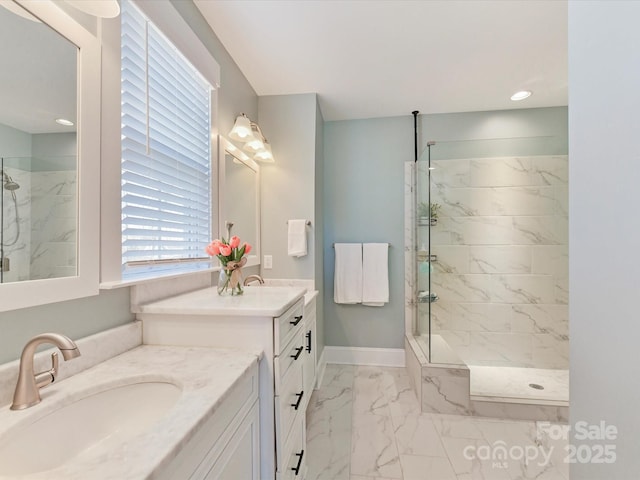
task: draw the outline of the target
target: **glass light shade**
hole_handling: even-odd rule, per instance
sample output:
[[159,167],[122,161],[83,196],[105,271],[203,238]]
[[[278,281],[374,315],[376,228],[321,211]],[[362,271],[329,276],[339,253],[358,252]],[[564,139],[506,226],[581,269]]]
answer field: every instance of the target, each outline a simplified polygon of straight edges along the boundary
[[243,148],[247,151],[251,153],[256,153],[265,149],[265,145],[260,139],[256,138],[254,138],[254,139],[246,143]]
[[229,136],[231,139],[243,142],[247,142],[255,139],[252,134],[251,123],[248,117],[241,115],[236,118],[235,124],[229,134]]
[[265,148],[265,141],[263,136],[257,124],[252,122],[251,127],[252,139],[247,141],[242,148],[246,151],[250,153],[257,153]]
[[117,0],[66,0],[66,3],[83,12],[99,18],[116,18],[120,13],[120,6]]
[[275,161],[272,153],[271,146],[267,143],[266,142],[264,146],[265,148],[264,149],[256,153],[253,158],[255,160],[260,161],[264,163],[274,163]]

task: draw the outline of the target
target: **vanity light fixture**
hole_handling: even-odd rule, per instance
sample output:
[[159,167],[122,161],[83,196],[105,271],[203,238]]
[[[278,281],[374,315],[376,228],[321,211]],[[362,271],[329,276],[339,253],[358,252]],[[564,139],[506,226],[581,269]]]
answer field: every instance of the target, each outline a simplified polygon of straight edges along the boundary
[[229,135],[230,138],[244,143],[242,149],[252,154],[253,159],[266,163],[275,163],[271,147],[261,130],[258,124],[252,121],[243,113],[237,117],[234,125]]
[[254,160],[256,160],[260,161],[264,163],[275,163],[272,152],[271,147],[268,143],[265,143],[264,147],[266,147],[264,149],[258,152],[253,156]]
[[253,140],[251,124],[252,123],[248,117],[243,113],[237,117],[234,125],[229,135],[232,140],[236,140],[238,141],[245,142]]
[[83,12],[99,18],[116,18],[120,13],[120,6],[117,0],[66,0],[66,3]]
[[525,99],[531,96],[533,92],[526,90],[522,90],[524,91],[519,91],[513,94],[510,98],[513,101],[520,101]]
[[57,123],[64,126],[74,126],[74,123],[71,121],[67,119],[63,118],[59,118],[54,121]]
[[265,144],[262,139],[263,136],[256,123],[252,123],[251,128],[252,126],[252,135],[253,139],[246,142],[243,147],[246,151],[254,154],[265,149]]

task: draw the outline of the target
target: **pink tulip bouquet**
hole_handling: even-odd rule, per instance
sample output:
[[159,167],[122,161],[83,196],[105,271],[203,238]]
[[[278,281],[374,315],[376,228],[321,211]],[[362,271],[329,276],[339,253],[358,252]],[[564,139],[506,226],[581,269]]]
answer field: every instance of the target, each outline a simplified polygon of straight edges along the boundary
[[208,255],[217,257],[223,265],[218,283],[218,293],[220,294],[225,291],[230,287],[232,295],[239,295],[243,293],[242,286],[242,281],[241,268],[246,264],[247,258],[245,257],[252,249],[251,245],[245,242],[241,245],[240,237],[232,236],[228,242],[223,238],[221,240],[216,239],[207,246],[205,250]]

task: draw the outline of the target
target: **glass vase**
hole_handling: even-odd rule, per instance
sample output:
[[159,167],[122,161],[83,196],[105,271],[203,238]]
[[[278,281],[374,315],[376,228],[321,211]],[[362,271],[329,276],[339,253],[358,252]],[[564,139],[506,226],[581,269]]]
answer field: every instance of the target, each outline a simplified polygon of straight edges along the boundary
[[227,294],[234,295],[239,295],[243,294],[242,283],[242,275],[241,268],[238,268],[233,271],[222,268],[220,271],[217,287],[217,291],[219,295],[223,295]]

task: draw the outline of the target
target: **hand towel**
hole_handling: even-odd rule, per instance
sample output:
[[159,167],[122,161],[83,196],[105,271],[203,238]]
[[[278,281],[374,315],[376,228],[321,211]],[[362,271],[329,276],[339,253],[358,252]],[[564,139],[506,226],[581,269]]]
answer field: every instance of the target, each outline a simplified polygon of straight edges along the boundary
[[307,255],[307,238],[306,225],[307,221],[304,219],[290,219],[288,222],[288,256],[301,257]]
[[363,288],[362,301],[363,305],[374,306],[382,306],[389,301],[388,259],[388,243],[367,243],[363,245]]
[[335,251],[334,295],[334,303],[351,304],[361,303],[362,299],[362,244],[337,243],[334,245]]

